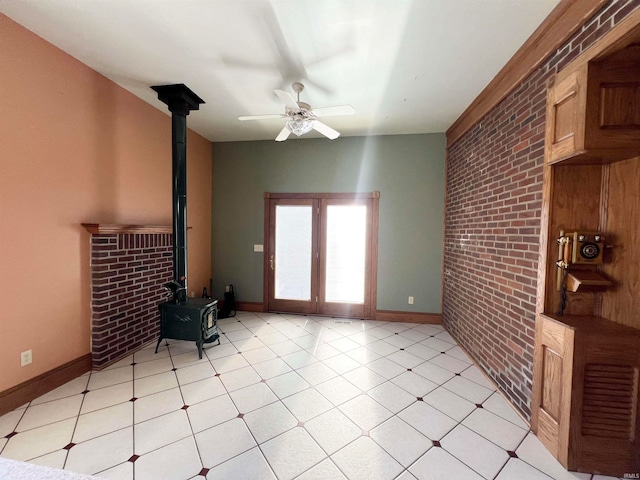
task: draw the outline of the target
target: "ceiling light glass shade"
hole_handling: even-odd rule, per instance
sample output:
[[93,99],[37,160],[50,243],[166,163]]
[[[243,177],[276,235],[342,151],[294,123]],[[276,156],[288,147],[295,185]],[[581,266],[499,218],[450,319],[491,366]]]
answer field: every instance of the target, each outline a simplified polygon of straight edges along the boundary
[[314,119],[305,118],[300,116],[295,116],[286,122],[286,127],[293,133],[298,136],[300,136],[307,133],[313,129]]

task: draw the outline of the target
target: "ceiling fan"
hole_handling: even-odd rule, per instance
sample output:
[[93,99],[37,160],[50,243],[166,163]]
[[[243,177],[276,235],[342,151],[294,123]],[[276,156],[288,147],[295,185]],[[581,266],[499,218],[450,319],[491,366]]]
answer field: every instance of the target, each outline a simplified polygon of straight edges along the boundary
[[285,114],[279,114],[244,116],[239,117],[240,121],[251,120],[256,120],[276,118],[285,118],[286,120],[284,127],[275,139],[277,141],[283,141],[287,139],[292,132],[298,136],[300,136],[307,133],[313,129],[332,140],[338,137],[340,133],[318,120],[319,117],[342,115],[350,115],[355,113],[355,109],[350,105],[344,105],[312,109],[310,105],[300,101],[300,94],[304,89],[304,84],[295,81],[292,85],[293,91],[297,93],[297,101],[289,92],[281,90],[275,90],[276,94],[285,105]]

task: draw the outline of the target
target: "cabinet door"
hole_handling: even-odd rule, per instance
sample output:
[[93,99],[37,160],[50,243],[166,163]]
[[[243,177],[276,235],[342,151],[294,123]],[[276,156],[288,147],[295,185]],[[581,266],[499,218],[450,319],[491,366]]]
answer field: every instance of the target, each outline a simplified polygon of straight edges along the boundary
[[564,158],[580,153],[584,150],[584,125],[586,105],[586,69],[580,69],[551,85],[547,97],[547,133],[548,163],[553,163]]

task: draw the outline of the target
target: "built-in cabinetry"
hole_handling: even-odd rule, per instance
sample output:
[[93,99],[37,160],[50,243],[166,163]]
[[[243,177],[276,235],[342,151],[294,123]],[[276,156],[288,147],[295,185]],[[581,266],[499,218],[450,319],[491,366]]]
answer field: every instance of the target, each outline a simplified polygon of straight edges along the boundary
[[617,476],[640,473],[640,414],[638,410],[640,357],[640,26],[640,12],[636,12],[563,70],[550,83],[547,99],[547,129],[544,174],[542,228],[538,290],[532,408],[532,429],[544,444],[567,469]]

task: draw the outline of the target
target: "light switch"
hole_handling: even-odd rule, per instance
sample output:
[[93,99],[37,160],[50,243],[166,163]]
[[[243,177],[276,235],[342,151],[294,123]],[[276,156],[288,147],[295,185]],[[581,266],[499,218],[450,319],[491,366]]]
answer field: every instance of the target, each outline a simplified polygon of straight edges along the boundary
[[261,244],[254,244],[254,252],[263,252],[263,245]]

